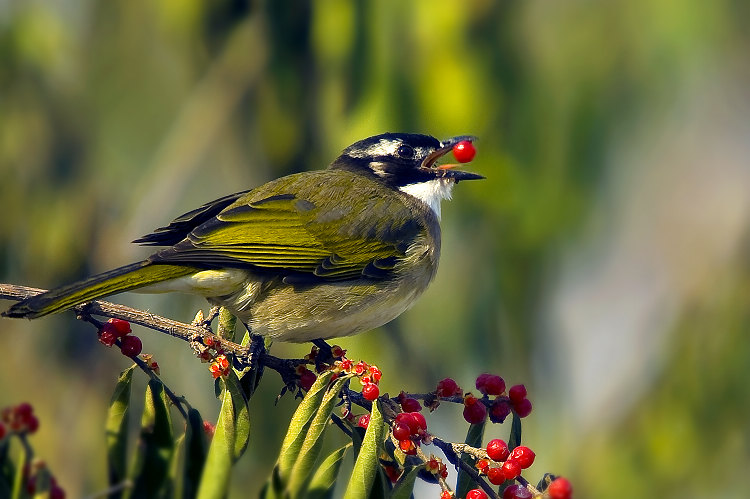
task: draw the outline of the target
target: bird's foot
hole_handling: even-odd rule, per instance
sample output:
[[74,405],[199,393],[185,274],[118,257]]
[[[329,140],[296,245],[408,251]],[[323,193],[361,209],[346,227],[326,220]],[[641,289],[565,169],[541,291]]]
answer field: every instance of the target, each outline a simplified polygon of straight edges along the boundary
[[247,354],[248,366],[251,369],[257,369],[260,364],[260,359],[262,355],[266,353],[264,338],[260,335],[252,334],[250,338],[250,343],[248,347],[248,356]]

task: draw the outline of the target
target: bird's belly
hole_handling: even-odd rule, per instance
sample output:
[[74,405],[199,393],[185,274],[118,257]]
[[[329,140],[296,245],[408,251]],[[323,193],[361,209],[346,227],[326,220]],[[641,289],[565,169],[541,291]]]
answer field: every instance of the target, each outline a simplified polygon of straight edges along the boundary
[[240,318],[248,324],[254,333],[289,342],[303,342],[320,338],[324,339],[350,335],[373,329],[391,321],[411,306],[427,285],[413,282],[380,282],[376,285],[372,283],[358,284],[326,284],[303,290],[288,286],[278,287],[257,301],[250,307],[249,314],[241,314]]
[[250,276],[247,271],[239,269],[202,270],[193,274],[157,283],[135,290],[137,292],[146,293],[182,292],[200,295],[206,297],[223,296],[235,293],[239,290],[244,289]]

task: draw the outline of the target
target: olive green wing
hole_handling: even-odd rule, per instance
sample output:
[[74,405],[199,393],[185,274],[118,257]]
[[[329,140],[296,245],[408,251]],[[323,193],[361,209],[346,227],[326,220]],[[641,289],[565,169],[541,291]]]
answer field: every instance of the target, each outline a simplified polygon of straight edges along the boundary
[[156,254],[153,260],[161,262],[192,264],[214,267],[252,268],[281,275],[291,282],[303,282],[307,279],[342,280],[360,277],[385,278],[405,253],[407,246],[419,233],[419,225],[409,222],[408,209],[397,196],[384,196],[371,186],[352,184],[342,188],[358,188],[360,210],[341,209],[341,187],[315,184],[316,190],[308,189],[310,182],[297,185],[293,182],[284,193],[261,197],[264,192],[251,192],[196,228],[181,242]]
[[249,192],[249,190],[239,192],[225,196],[203,205],[174,219],[169,225],[158,228],[153,232],[135,240],[133,242],[143,245],[154,246],[170,246],[179,242],[189,235],[192,230],[211,219],[227,207]]

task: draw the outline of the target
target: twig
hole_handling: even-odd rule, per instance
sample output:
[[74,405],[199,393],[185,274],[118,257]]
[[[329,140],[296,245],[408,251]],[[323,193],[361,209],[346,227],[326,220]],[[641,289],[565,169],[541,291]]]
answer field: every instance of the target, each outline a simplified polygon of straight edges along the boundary
[[[207,328],[175,321],[149,312],[101,300],[96,300],[91,302],[78,305],[72,308],[79,319],[84,320],[87,315],[93,315],[117,318],[175,337],[187,342],[192,342],[200,340],[204,343],[209,339],[208,343],[218,346],[224,351],[233,354],[240,363],[249,365],[250,359],[250,352],[249,348],[215,335]],[[0,299],[6,299],[19,301],[47,291],[42,289],[4,283],[0,283]],[[283,374],[291,369],[293,371],[296,365],[306,363],[305,359],[283,359],[270,355],[264,351],[258,360],[259,364]]]

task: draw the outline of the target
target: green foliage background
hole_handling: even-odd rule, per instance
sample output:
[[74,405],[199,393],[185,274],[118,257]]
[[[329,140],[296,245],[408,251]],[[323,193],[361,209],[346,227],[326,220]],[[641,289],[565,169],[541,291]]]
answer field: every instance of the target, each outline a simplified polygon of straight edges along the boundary
[[[525,442],[538,452],[533,474],[551,471],[570,476],[580,497],[746,497],[750,447],[749,235],[750,129],[748,3],[730,0],[493,1],[322,1],[312,2],[162,0],[53,2],[14,0],[0,4],[0,281],[48,287],[144,257],[148,252],[128,242],[203,202],[295,171],[322,168],[348,143],[384,131],[426,132],[439,137],[467,133],[480,136],[474,169],[488,180],[459,186],[444,213],[444,249],[439,277],[417,306],[392,325],[341,342],[352,357],[378,364],[385,373],[381,389],[425,391],[447,375],[468,387],[479,372],[497,372],[513,383],[526,382],[536,411],[524,426]],[[98,345],[90,328],[67,314],[33,322],[0,320],[0,406],[28,400],[40,415],[41,429],[32,442],[73,498],[105,487],[103,424],[110,392],[127,359]],[[252,403],[250,453],[240,461],[234,483],[237,491],[259,490],[272,465],[295,402],[288,397],[272,405],[281,384],[270,374]],[[214,420],[218,410],[209,375],[183,344],[140,329],[146,350],[157,355],[166,383]],[[127,295],[115,300],[187,321],[202,302],[186,297]],[[466,429],[458,409],[430,421],[445,438],[461,439]],[[308,347],[275,345],[275,354],[301,355]]]

